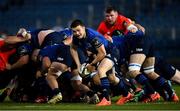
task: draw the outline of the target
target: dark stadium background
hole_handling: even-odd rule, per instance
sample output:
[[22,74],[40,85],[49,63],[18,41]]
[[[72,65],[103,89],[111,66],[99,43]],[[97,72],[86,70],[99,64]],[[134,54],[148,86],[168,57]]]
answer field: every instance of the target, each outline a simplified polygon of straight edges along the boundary
[[103,12],[106,6],[110,4],[114,5],[119,9],[122,14],[134,20],[146,28],[146,34],[153,37],[157,45],[156,45],[162,56],[168,61],[172,64],[179,68],[180,68],[180,22],[179,24],[180,18],[180,0],[0,0],[0,36],[4,37],[4,34],[9,34],[7,35],[16,34],[19,27],[24,27],[29,29],[38,28],[57,28],[68,27],[68,26],[72,19],[78,18],[82,19],[86,24],[88,26],[92,27],[96,29],[101,20],[103,20]]

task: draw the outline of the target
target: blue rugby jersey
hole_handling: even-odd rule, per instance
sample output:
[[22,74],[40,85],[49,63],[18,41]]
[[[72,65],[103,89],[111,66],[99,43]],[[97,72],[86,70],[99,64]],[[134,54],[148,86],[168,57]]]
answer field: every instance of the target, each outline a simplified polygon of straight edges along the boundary
[[38,35],[40,31],[44,31],[48,29],[37,29],[35,30],[30,31],[31,37],[31,43],[34,48],[43,48],[49,45],[59,44],[63,42],[62,41],[68,37],[72,37],[72,30],[70,29],[65,29],[59,32],[55,31],[50,33],[45,36],[47,37],[42,37],[43,41],[41,45],[39,42],[39,39],[42,39],[38,37]]
[[106,50],[106,53],[110,53],[113,46],[113,44],[111,43],[102,36],[104,35],[102,35],[96,31],[90,28],[86,28],[86,38],[80,39],[79,39],[75,37],[73,37],[73,43],[79,47],[83,50],[85,51],[87,50],[91,51],[91,52],[96,54],[97,52],[97,50],[95,50],[101,46],[101,45],[105,45],[104,46]]

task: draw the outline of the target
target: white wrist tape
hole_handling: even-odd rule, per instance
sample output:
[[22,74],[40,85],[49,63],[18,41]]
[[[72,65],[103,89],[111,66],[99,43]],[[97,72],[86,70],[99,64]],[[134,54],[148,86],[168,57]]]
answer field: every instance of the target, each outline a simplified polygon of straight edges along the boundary
[[131,24],[127,27],[128,32],[129,31],[131,31],[133,29],[138,30],[138,29],[135,25]]

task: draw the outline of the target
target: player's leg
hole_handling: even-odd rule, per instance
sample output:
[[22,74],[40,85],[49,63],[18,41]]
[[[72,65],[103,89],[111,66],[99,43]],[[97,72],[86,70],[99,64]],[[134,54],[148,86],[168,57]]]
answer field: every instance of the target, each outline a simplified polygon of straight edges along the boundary
[[89,87],[85,86],[87,85],[82,84],[82,77],[81,77],[76,69],[74,69],[73,71],[72,69],[72,74],[71,83],[73,87],[76,91],[81,91],[85,93],[89,91],[90,90]]
[[118,105],[122,105],[129,101],[131,98],[132,100],[133,95],[129,92],[129,88],[122,77],[120,77],[116,76],[114,71],[111,71],[114,73],[108,74],[108,78],[110,82],[111,86],[112,87],[114,87],[112,89],[116,91],[116,94],[121,95],[123,96],[121,97],[120,97],[116,103]]
[[[163,89],[163,90],[167,91],[168,94],[171,95],[173,94],[173,90],[172,89],[168,83],[167,80],[160,76],[155,72],[154,71],[155,57],[148,57],[145,61],[143,65],[144,72],[147,76],[149,78],[154,81],[155,85],[159,87],[159,89]],[[153,99],[152,97],[151,99]]]
[[168,80],[171,80],[179,84],[180,84],[180,71],[168,63],[163,59],[159,57],[157,57],[156,62],[155,69],[156,67],[155,72],[156,70],[159,74],[160,71],[161,75],[162,76]]
[[53,62],[50,67],[48,71],[48,73],[46,79],[49,85],[53,92],[53,96],[54,95],[48,102],[49,103],[55,103],[61,100],[62,100],[62,95],[59,89],[58,82],[57,83],[57,78],[64,72],[68,70],[68,69],[67,65],[66,65],[62,63],[57,62]]
[[111,105],[110,95],[109,94],[110,88],[110,84],[106,74],[106,72],[112,69],[114,65],[114,62],[108,58],[104,58],[99,65],[97,69],[100,80],[100,84],[99,84],[101,88],[101,91],[103,98],[100,103],[97,104],[97,106],[102,106]]
[[42,61],[42,72],[46,73],[49,68],[51,64],[51,61],[49,57],[44,57]]
[[[165,79],[175,81],[173,82],[179,83],[180,81],[180,72],[176,68],[169,64],[163,59],[159,57],[157,57],[156,60],[155,68],[155,72],[158,72],[156,73],[161,74],[159,75],[165,78]],[[168,96],[170,97],[168,99],[164,99],[166,100],[175,101],[173,102],[179,101],[179,99],[172,87],[170,84],[170,86],[173,92],[172,96]],[[169,84],[170,81],[168,81]]]
[[171,80],[179,84],[180,84],[180,72],[177,68],[175,74],[171,79]]
[[[92,97],[95,93],[86,85],[82,83],[82,78],[79,74],[79,70],[78,72],[76,65],[74,64],[76,63],[72,64],[71,70],[72,74],[71,83],[75,91],[79,91],[83,93],[91,98],[91,95]],[[81,64],[85,63],[86,61],[86,57],[84,53],[83,54],[82,50],[78,49],[78,53],[80,60]]]
[[130,57],[129,66],[129,70],[128,75],[129,73],[130,77],[136,78],[134,79],[140,84],[146,89],[148,89],[147,95],[151,95],[155,93],[154,89],[153,88],[146,77],[141,71],[140,73],[141,66],[144,62],[146,57],[144,54],[132,54]]

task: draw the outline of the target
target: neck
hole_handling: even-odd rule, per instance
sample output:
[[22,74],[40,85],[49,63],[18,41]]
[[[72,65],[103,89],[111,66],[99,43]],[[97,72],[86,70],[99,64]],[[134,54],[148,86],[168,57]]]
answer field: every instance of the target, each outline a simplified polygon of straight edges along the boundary
[[86,38],[86,30],[83,36],[83,38]]

